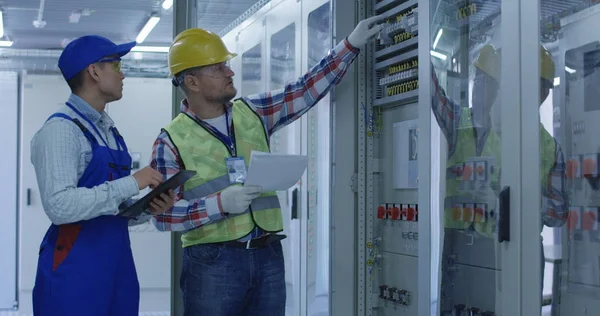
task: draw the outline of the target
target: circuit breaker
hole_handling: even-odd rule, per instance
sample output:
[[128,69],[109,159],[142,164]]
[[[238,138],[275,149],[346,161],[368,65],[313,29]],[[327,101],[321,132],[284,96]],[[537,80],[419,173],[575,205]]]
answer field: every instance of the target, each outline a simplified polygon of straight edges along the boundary
[[367,266],[367,315],[417,315],[418,272],[419,212],[417,188],[418,184],[417,148],[418,136],[418,18],[417,0],[386,0],[372,2],[374,14],[386,16],[382,31],[378,34],[371,60],[372,75],[366,85],[372,88],[370,107],[365,106],[367,146],[367,162],[372,178],[367,176],[369,188],[368,213],[370,226],[366,246],[366,260],[362,263]]

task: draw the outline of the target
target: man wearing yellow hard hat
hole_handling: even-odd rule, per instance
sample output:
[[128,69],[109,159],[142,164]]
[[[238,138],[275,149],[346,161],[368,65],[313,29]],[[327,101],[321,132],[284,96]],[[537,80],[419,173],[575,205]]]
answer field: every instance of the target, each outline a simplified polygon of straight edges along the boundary
[[381,30],[381,25],[375,25],[383,17],[377,16],[360,22],[349,36],[303,76],[279,90],[240,98],[232,101],[236,94],[232,78],[234,74],[226,63],[237,55],[229,51],[217,35],[199,28],[189,29],[177,35],[169,51],[169,66],[174,85],[181,88],[186,96],[180,106],[181,112],[160,134],[154,144],[151,166],[163,174],[165,179],[184,169],[197,171],[196,175],[186,182],[176,193],[176,205],[152,221],[160,231],[181,231],[184,250],[181,280],[185,315],[284,315],[286,298],[284,260],[280,240],[286,236],[276,234],[283,230],[282,217],[276,192],[263,192],[260,187],[242,185],[251,151],[269,152],[269,138],[273,133],[298,119],[328,93],[333,86],[340,82],[359,52],[360,47]]
[[[475,69],[472,92],[472,108],[464,107],[451,100],[440,86],[432,65],[432,109],[440,127],[446,138],[448,145],[448,155],[446,167],[446,190],[444,204],[444,229],[458,229],[486,238],[494,238],[497,233],[498,210],[494,210],[500,187],[501,139],[491,127],[490,111],[498,96],[501,71],[500,62],[500,50],[488,44],[480,49],[478,56],[474,63]],[[559,145],[540,123],[540,181],[542,196],[542,226],[559,227],[566,222],[568,211],[568,196],[565,184],[565,163],[563,154]],[[540,106],[548,96],[554,80],[555,65],[551,55],[544,46],[540,45]],[[542,259],[542,277],[545,263]],[[476,181],[477,188],[472,187]]]

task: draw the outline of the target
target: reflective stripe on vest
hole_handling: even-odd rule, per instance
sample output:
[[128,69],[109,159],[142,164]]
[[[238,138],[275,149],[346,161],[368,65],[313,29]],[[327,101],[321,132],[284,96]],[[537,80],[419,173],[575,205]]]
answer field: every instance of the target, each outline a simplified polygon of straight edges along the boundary
[[[470,109],[463,107],[456,136],[456,145],[453,154],[448,158],[446,166],[446,194],[444,202],[444,222],[445,228],[468,229],[473,225],[473,229],[483,236],[493,238],[496,227],[497,215],[496,204],[490,205],[495,199],[500,189],[500,182],[502,141],[491,128],[480,154],[478,156]],[[540,185],[543,187],[548,185],[548,176],[555,163],[555,141],[540,123],[540,146],[542,150],[540,154],[540,163],[542,167],[540,171]],[[489,211],[494,209],[493,214]],[[491,199],[489,194],[493,194]]]
[[[230,185],[225,159],[231,156],[227,147],[217,138],[185,113],[180,113],[165,129],[178,151],[186,169],[194,170],[198,173],[185,183],[183,195],[184,199],[189,200],[214,194],[221,191]],[[184,247],[196,244],[229,241],[238,239],[250,233],[257,225],[262,229],[268,232],[278,232],[283,230],[283,220],[276,192],[264,192],[252,202],[248,212],[240,215],[230,217],[192,230],[183,234],[182,239]],[[239,156],[243,156],[247,167],[249,163],[251,150],[269,152],[268,141],[262,121],[258,115],[246,104],[240,100],[233,101],[232,116],[236,150]]]

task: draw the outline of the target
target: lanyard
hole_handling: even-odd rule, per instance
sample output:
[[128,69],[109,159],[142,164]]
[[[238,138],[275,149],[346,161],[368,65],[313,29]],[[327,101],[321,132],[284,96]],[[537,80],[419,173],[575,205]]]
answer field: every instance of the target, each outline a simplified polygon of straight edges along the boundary
[[236,157],[236,149],[234,145],[235,139],[235,132],[233,128],[233,122],[230,128],[229,121],[229,116],[228,111],[229,110],[225,109],[225,117],[226,123],[227,135],[225,135],[218,130],[218,129],[211,125],[203,121],[198,119],[193,120],[197,122],[210,133],[221,141],[227,148],[229,152],[232,157]]

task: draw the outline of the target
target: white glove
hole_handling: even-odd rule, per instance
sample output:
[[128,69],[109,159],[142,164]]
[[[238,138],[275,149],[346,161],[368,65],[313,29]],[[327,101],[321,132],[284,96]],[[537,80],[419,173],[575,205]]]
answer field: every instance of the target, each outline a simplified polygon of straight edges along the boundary
[[348,42],[355,48],[359,48],[366,44],[370,38],[377,34],[382,30],[383,26],[382,24],[375,25],[375,23],[385,18],[384,15],[378,15],[363,20],[359,22],[355,28],[347,38]]
[[262,190],[259,186],[246,186],[234,185],[227,188],[221,192],[221,201],[223,212],[233,214],[240,214],[245,212],[248,208],[253,199],[259,196]]

